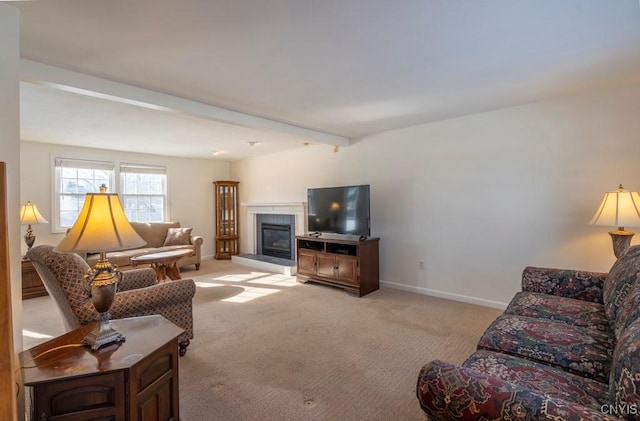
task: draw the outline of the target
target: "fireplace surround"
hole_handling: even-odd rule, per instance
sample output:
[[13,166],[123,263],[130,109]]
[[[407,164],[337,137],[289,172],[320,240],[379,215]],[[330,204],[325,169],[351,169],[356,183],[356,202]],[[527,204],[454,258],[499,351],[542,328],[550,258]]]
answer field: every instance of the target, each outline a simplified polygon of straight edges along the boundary
[[284,203],[241,203],[240,208],[244,224],[244,228],[241,233],[241,254],[232,257],[232,261],[254,268],[289,275],[295,275],[296,268],[295,259],[295,251],[292,252],[292,258],[288,261],[286,265],[272,263],[259,254],[258,245],[258,230],[260,230],[258,223],[258,218],[263,219],[265,215],[287,215],[292,218],[291,243],[293,248],[295,244],[295,236],[305,235],[307,229],[306,218],[306,202],[286,202]]

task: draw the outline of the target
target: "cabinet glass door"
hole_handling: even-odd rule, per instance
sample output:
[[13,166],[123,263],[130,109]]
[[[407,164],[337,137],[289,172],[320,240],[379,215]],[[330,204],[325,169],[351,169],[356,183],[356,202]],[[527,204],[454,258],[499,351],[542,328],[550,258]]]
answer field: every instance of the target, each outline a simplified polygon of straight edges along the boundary
[[238,186],[239,182],[231,181],[215,181],[216,210],[216,250],[215,259],[230,259],[232,255],[239,253],[238,212]]

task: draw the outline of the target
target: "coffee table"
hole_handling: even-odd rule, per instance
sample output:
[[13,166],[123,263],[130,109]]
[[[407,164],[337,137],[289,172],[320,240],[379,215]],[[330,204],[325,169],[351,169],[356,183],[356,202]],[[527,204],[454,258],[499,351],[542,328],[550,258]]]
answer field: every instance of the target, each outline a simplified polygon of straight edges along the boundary
[[146,254],[133,257],[130,260],[133,267],[144,264],[148,264],[155,270],[156,274],[157,280],[161,281],[168,277],[172,280],[181,279],[179,268],[177,264],[180,259],[184,257],[193,255],[194,251],[185,249],[186,250],[175,250]]

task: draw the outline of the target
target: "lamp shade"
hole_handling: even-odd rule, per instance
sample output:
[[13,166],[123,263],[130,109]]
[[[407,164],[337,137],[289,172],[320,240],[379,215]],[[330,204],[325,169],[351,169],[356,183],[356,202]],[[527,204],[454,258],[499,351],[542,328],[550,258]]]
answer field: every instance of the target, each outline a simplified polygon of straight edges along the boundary
[[620,183],[618,191],[609,192],[605,193],[602,201],[598,209],[589,223],[593,225],[617,227],[635,227],[640,226],[640,195],[636,192],[625,191]]
[[48,223],[48,221],[41,215],[36,206],[36,205],[28,201],[26,204],[21,206],[20,213],[20,220],[22,225],[32,225],[44,223]]
[[67,234],[54,250],[58,252],[105,252],[140,247],[146,244],[133,228],[127,219],[121,205],[117,194],[99,193],[88,193],[78,218]]

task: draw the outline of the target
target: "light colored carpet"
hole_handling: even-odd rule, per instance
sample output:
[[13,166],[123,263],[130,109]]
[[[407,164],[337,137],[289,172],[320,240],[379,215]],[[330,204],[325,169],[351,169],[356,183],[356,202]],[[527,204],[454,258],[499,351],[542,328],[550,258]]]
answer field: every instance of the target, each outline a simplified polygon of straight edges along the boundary
[[[194,278],[198,286],[194,302],[194,337],[185,357],[180,358],[180,385],[181,419],[185,421],[216,420],[232,421],[237,420],[331,420],[422,420],[423,416],[415,395],[416,378],[421,367],[434,358],[459,363],[474,351],[478,338],[493,319],[500,314],[498,310],[383,288],[362,298],[352,297],[340,289],[310,283],[297,284],[295,278],[261,272],[226,261],[204,261],[200,271],[183,270],[183,278]],[[48,296],[24,301],[24,325],[28,331],[55,336],[63,332],[62,323]],[[47,339],[25,336],[25,349]]]

